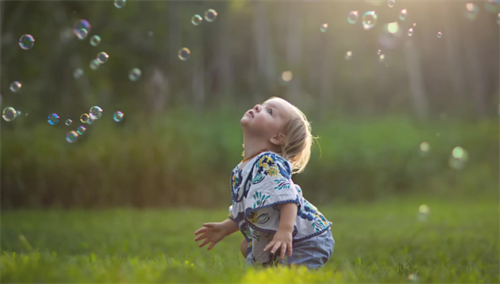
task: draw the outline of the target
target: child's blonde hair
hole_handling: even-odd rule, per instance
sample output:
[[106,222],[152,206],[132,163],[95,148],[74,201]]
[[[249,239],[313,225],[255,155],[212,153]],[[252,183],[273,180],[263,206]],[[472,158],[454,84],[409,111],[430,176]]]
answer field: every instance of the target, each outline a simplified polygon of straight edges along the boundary
[[[313,139],[317,139],[317,137],[313,137],[311,133],[312,128],[304,113],[298,109],[295,105],[292,105],[294,112],[290,114],[290,118],[282,125],[281,131],[286,135],[285,143],[281,147],[281,151],[280,155],[290,162],[292,166],[292,174],[298,174],[303,172],[310,159],[311,149],[313,143]],[[274,96],[265,101],[277,98],[282,99]]]

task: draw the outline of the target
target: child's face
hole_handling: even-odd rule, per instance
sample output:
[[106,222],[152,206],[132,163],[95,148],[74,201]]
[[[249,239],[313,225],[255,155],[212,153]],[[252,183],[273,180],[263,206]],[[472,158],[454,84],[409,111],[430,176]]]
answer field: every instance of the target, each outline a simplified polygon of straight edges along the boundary
[[267,140],[279,134],[282,125],[290,116],[293,110],[292,105],[288,102],[279,98],[274,98],[267,101],[263,105],[257,104],[256,106],[245,113],[240,122],[243,129],[246,134],[258,137],[261,137]]

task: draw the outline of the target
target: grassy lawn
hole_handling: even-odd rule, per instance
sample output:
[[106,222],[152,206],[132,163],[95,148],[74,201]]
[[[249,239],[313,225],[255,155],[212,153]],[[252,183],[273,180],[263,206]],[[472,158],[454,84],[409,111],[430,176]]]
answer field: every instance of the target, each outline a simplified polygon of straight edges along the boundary
[[[206,211],[185,209],[179,210],[137,210],[123,209],[95,211],[74,210],[70,211],[2,211],[1,220],[1,283],[24,282],[97,282],[118,283],[171,282],[248,283],[271,282],[277,283],[388,282],[454,283],[463,282],[499,283],[499,212],[498,197],[487,199],[442,199],[419,197],[394,198],[370,203],[346,204],[315,204],[332,223],[332,232],[336,242],[333,257],[321,270],[309,272],[305,269],[259,269],[247,268],[239,251],[239,244],[242,238],[241,234],[236,233],[226,238],[210,251],[198,248],[193,233],[203,222],[222,221],[227,215],[227,210]],[[426,223],[416,219],[419,206],[426,203],[432,211]],[[411,280],[407,278],[411,273],[417,276]]]

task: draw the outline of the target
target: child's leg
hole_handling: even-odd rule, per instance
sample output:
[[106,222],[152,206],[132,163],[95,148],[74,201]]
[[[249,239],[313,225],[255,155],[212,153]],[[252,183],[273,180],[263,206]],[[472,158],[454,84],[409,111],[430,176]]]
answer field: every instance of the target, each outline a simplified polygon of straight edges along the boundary
[[246,239],[244,237],[241,243],[240,248],[240,249],[243,256],[245,259],[247,256],[247,249],[248,243]]

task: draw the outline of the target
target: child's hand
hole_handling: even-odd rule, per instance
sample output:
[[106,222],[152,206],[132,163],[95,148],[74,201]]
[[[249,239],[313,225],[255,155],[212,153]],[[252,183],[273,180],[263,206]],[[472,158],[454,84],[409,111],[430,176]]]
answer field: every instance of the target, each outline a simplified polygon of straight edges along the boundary
[[204,247],[207,243],[211,242],[212,243],[208,246],[207,250],[209,250],[214,247],[216,243],[222,240],[226,235],[226,233],[221,223],[204,223],[202,228],[198,229],[194,234],[197,235],[202,234],[193,240],[198,241],[204,239],[205,239],[200,245],[199,243],[199,247]]
[[271,253],[274,254],[281,246],[281,253],[280,258],[283,259],[285,255],[287,249],[288,249],[289,257],[293,256],[292,255],[292,232],[290,232],[282,230],[278,230],[276,234],[274,236],[272,241],[268,244],[265,246],[264,251],[271,249]]

